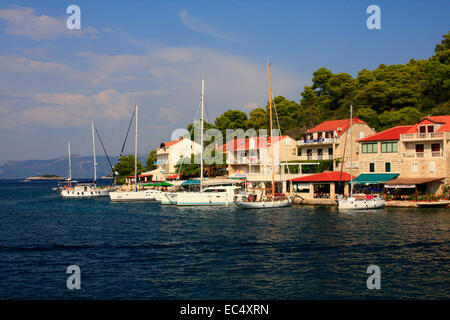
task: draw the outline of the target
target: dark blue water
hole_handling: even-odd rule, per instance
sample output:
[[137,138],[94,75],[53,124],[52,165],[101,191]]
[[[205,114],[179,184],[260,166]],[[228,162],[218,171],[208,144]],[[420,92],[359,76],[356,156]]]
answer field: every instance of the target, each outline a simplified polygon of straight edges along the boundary
[[[0,181],[0,298],[39,299],[342,299],[380,299],[431,298],[448,299],[450,290],[450,209],[387,209],[365,212],[339,213],[332,207],[297,207],[272,210],[238,211],[235,207],[203,208],[164,206],[157,203],[110,203],[109,198],[70,200],[62,199],[51,188],[55,182],[38,182]],[[81,268],[81,290],[69,291],[66,286],[66,267],[74,264]],[[381,290],[368,290],[366,268],[373,263],[381,268]]]

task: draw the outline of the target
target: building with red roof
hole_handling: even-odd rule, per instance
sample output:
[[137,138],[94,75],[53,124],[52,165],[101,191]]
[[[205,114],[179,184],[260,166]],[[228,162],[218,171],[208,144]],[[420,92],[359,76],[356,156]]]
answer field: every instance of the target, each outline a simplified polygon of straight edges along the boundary
[[[341,168],[335,163],[338,158],[340,163],[343,158],[345,164],[344,171],[349,172],[350,166],[350,158],[352,158],[352,173],[358,174],[357,160],[358,156],[357,151],[357,140],[375,134],[375,130],[365,122],[356,117],[351,120],[347,119],[325,121],[305,132],[305,136],[297,142],[299,150],[300,160],[333,160],[333,169],[338,170]],[[349,152],[352,151],[352,157]],[[352,130],[349,129],[351,125]]]
[[[450,116],[432,116],[422,118],[419,122],[413,125],[394,127],[358,140],[359,144],[358,148],[359,158],[358,162],[361,174],[382,176],[394,173],[399,176],[395,179],[390,181],[388,185],[400,188],[402,180],[410,182],[404,185],[407,192],[432,193],[440,193],[445,183],[450,183],[449,171],[450,167]],[[400,183],[395,183],[396,179]]]
[[226,159],[228,166],[228,175],[232,178],[246,178],[250,175],[256,175],[260,176],[267,175],[267,179],[271,180],[270,176],[272,171],[272,149],[274,153],[275,174],[279,172],[279,163],[298,159],[296,141],[287,135],[282,136],[266,137],[253,137],[241,139],[235,139],[217,147],[217,150],[226,154]]
[[156,152],[156,157],[157,159],[154,164],[158,167],[156,169],[149,172],[153,174],[153,179],[159,181],[163,181],[167,179],[167,177],[172,176],[177,174],[176,166],[184,157],[185,161],[191,161],[191,155],[196,154],[201,152],[201,145],[185,137],[170,141],[162,142]]
[[331,201],[335,200],[337,194],[348,194],[349,187],[349,182],[355,178],[355,176],[353,176],[344,171],[325,171],[325,172],[303,176],[300,176],[295,178],[289,179],[292,194],[300,196],[302,199],[308,203],[319,203],[316,201]]

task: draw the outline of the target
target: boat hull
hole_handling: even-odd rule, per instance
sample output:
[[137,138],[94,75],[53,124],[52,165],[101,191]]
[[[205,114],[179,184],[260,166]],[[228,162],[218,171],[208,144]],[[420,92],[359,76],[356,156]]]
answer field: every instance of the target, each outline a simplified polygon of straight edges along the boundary
[[177,201],[178,193],[174,192],[162,192],[160,198],[161,204],[166,205],[177,205]]
[[158,192],[159,191],[151,190],[142,190],[144,191],[140,191],[134,192],[135,191],[123,192],[110,192],[109,194],[111,201],[116,202],[137,201],[156,201],[155,197]]
[[340,199],[342,200],[337,200],[339,210],[359,210],[376,209],[384,207],[386,202],[382,199],[366,199],[362,200],[350,199]]
[[185,192],[178,194],[177,199],[177,205],[182,206],[209,206],[213,205],[220,206],[226,206],[234,204],[234,193],[216,192],[218,193],[212,192],[207,193],[203,192]]
[[241,209],[258,209],[271,208],[288,207],[292,205],[292,203],[290,199],[282,199],[284,200],[264,201],[256,201],[252,202],[244,201],[240,201],[236,202],[236,206]]
[[92,188],[92,189],[83,190],[69,189],[65,189],[61,191],[61,196],[64,198],[84,198],[99,197],[103,197],[108,196],[110,192],[109,190]]

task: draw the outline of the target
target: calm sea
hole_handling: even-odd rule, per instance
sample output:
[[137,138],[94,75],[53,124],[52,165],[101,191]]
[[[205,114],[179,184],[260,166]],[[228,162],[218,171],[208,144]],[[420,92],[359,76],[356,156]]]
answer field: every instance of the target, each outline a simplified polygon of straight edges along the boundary
[[[57,183],[44,181],[24,182],[18,180],[0,181],[0,299],[406,299],[450,298],[450,209],[409,209],[389,208],[373,211],[338,213],[334,207],[309,207],[301,206],[272,210],[239,211],[234,207],[205,208],[162,206],[157,202],[137,203],[111,203],[108,198],[71,200],[61,199],[58,193],[50,189]],[[67,275],[66,270],[69,265],[78,265],[81,270],[81,290],[68,290],[66,286]],[[368,290],[366,269],[369,265],[378,265],[381,271],[381,290]]]

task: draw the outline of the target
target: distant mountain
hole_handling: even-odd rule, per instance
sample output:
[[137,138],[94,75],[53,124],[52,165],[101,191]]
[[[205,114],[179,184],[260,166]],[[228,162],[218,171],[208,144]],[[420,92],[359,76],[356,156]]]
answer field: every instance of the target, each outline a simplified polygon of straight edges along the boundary
[[[47,160],[10,161],[0,166],[0,179],[19,179],[46,174],[54,174],[63,177],[68,177],[68,156]],[[75,154],[71,156],[72,170],[72,178],[93,178],[93,161],[92,156],[80,156]],[[108,162],[106,156],[97,156],[97,176],[99,177],[111,174],[111,170]],[[113,164],[118,161],[118,157],[110,157]],[[145,159],[140,157],[140,160]]]

